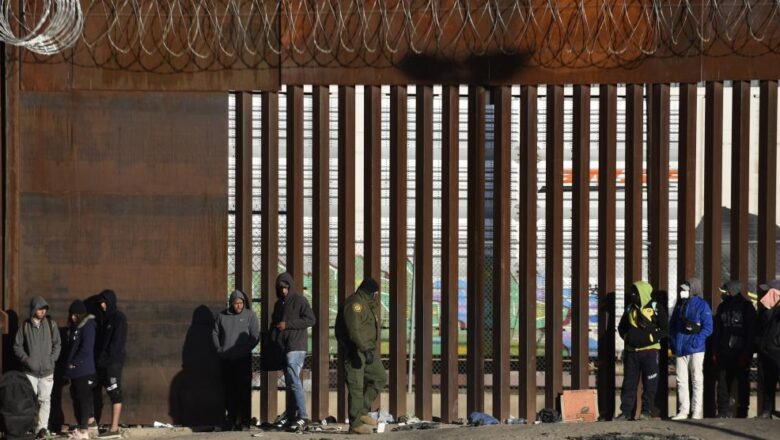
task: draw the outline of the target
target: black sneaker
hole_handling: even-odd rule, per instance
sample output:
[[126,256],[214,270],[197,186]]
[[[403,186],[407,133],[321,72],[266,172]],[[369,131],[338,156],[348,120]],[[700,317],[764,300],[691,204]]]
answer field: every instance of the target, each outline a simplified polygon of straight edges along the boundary
[[631,419],[627,414],[623,413],[621,413],[621,414],[614,418],[613,417],[613,421],[630,421]]
[[285,414],[279,415],[272,425],[276,429],[285,429],[288,425],[289,421]]
[[116,439],[121,438],[121,435],[119,430],[115,431],[112,431],[109,429],[104,432],[98,435],[99,440],[100,439]]
[[49,433],[47,429],[46,428],[42,428],[36,433],[35,438],[38,439],[44,439],[48,437],[49,435]]
[[291,421],[287,426],[286,432],[299,432],[303,433],[308,425],[310,420],[299,418],[298,419]]

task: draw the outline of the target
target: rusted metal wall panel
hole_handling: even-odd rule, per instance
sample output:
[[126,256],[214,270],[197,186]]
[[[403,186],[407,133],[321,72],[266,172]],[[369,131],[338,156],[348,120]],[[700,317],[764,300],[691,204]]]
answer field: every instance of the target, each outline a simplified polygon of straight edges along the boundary
[[742,293],[747,295],[748,291],[748,219],[749,215],[748,202],[749,194],[750,102],[750,83],[746,81],[737,81],[732,84],[732,102],[731,181],[730,252],[730,278],[741,281]]
[[598,256],[599,260],[598,279],[598,357],[597,380],[599,415],[611,421],[615,411],[615,331],[616,327],[615,292],[616,188],[616,136],[617,102],[616,86],[612,84],[600,85],[599,98],[599,155]]
[[[649,87],[648,100],[648,129],[648,233],[650,244],[648,265],[650,282],[653,287],[658,310],[666,310],[668,306],[669,230],[669,137],[670,99],[669,86],[665,84],[654,84]],[[668,416],[668,339],[662,339],[659,354],[659,380],[655,405],[663,418]]]
[[407,92],[405,87],[392,86],[391,90],[390,103],[390,270],[389,278],[390,296],[390,353],[389,386],[390,414],[406,414],[406,388],[408,379],[406,362],[407,358],[407,318],[406,314],[407,294],[406,268],[407,264],[407,155]]
[[485,88],[478,86],[473,86],[469,88],[468,103],[468,176],[467,189],[468,193],[467,244],[468,250],[467,273],[467,316],[467,408],[468,415],[474,411],[484,411],[484,391],[485,379],[484,360],[485,330],[484,326],[485,268],[485,108],[486,101]]
[[537,91],[535,86],[522,86],[521,91],[520,124],[520,208],[519,216],[520,228],[519,283],[519,350],[520,364],[519,379],[520,383],[519,398],[519,417],[534,421],[536,414],[536,332],[537,246],[536,228],[537,208]]
[[545,250],[545,407],[555,408],[557,397],[563,390],[563,343],[562,339],[563,325],[563,155],[564,107],[563,86],[554,85],[547,87],[546,154],[546,174],[545,229],[546,235]]
[[[342,306],[347,296],[353,294],[355,290],[355,90],[354,86],[340,86],[338,90],[338,238],[338,273],[337,277],[338,289],[338,306]],[[347,419],[347,402],[346,375],[341,362],[338,367],[337,378],[337,420],[343,420]],[[341,360],[345,355],[339,346],[339,356]]]
[[415,394],[415,415],[423,420],[430,420],[432,416],[433,312],[433,166],[433,88],[429,86],[418,86],[416,92],[416,135],[415,158],[416,162],[415,175],[415,260],[414,265],[415,277],[415,336],[414,376]]
[[208,322],[197,321],[200,304],[214,310],[226,304],[227,172],[227,94],[180,94],[174,99],[162,94],[80,93],[23,93],[20,98],[21,167],[20,172],[20,285],[12,304],[27,304],[32,296],[43,295],[51,303],[51,315],[64,325],[69,303],[111,287],[118,293],[120,308],[127,314],[129,323],[128,354],[124,375],[125,399],[124,422],[147,423],[205,407],[219,410],[222,388],[209,377],[216,367]]
[[235,230],[235,288],[246,293],[250,300],[253,301],[252,294],[252,161],[253,157],[252,146],[252,93],[239,92],[235,94],[236,100],[236,136],[235,140],[236,162],[235,169],[236,191],[235,199],[236,203]]
[[678,254],[677,259],[678,271],[677,282],[679,286],[687,278],[695,276],[695,233],[696,221],[695,217],[696,201],[696,157],[697,113],[697,84],[681,84],[680,89],[680,107],[679,149],[678,158],[679,162],[678,217]]
[[448,86],[443,88],[442,107],[442,213],[441,293],[442,299],[441,330],[442,346],[441,397],[441,420],[446,423],[451,422],[458,418],[458,333],[459,329],[458,314],[458,253],[459,221],[458,217],[459,199],[459,92],[457,87]]
[[[706,86],[705,119],[704,218],[704,259],[703,264],[704,275],[703,279],[704,297],[710,304],[714,312],[720,301],[718,290],[722,283],[721,264],[721,246],[722,232],[721,228],[722,186],[722,158],[723,82],[708,82]],[[711,361],[711,356],[706,356],[704,367],[704,417],[715,417],[715,366]]]
[[572,344],[572,354],[571,385],[572,389],[589,389],[589,298],[590,294],[589,277],[589,262],[590,180],[590,86],[574,86],[573,145],[573,161],[572,232]]
[[[275,282],[278,272],[278,253],[279,231],[278,218],[279,190],[278,183],[279,145],[278,94],[274,92],[264,92],[261,96],[261,270],[260,277],[261,311],[260,321],[261,329],[269,329],[272,321],[272,312],[276,301]],[[277,371],[261,373],[261,383],[259,421],[273,421],[278,414],[277,379],[279,375]]]
[[303,285],[304,235],[304,148],[303,132],[304,120],[303,86],[287,86],[287,136],[286,140],[287,202],[287,240],[286,269],[301,289]]
[[[327,87],[316,86],[313,90],[313,109],[312,122],[313,144],[313,198],[312,202],[313,222],[312,283],[312,305],[317,323],[329,322],[329,273],[330,269],[329,260],[329,193],[330,189],[329,164],[330,141],[329,136],[329,91]],[[312,329],[312,418],[321,420],[329,415],[329,340],[329,326],[315,325]]]
[[511,129],[511,91],[508,86],[494,88],[492,92],[494,109],[494,164],[493,265],[492,299],[493,303],[492,348],[493,370],[493,415],[500,420],[506,420],[510,414],[510,289],[511,265],[510,257],[511,247],[511,160],[511,147],[510,143]]

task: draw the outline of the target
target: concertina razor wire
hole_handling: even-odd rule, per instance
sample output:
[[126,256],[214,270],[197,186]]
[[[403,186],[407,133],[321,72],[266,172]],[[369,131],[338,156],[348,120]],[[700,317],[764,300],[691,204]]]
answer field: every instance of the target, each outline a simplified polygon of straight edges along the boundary
[[[81,64],[148,71],[192,71],[249,68],[277,65],[281,56],[292,65],[343,66],[394,65],[411,53],[449,57],[492,54],[528,56],[529,64],[549,68],[613,67],[626,65],[646,57],[761,55],[780,51],[780,0],[576,0],[270,0],[83,0],[83,17],[77,0],[22,0],[22,4],[31,9],[43,3],[47,14],[33,26],[22,25],[27,14],[13,13],[7,1],[3,11],[0,38],[11,44],[18,44],[44,56],[59,53],[59,57],[36,57],[38,62],[56,62],[65,59]],[[73,50],[62,51],[73,44]]]

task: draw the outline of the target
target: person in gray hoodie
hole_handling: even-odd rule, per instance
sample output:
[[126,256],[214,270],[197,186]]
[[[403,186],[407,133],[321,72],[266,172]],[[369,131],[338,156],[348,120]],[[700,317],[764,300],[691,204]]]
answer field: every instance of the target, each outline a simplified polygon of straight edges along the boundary
[[225,429],[231,429],[240,430],[249,426],[251,409],[251,385],[252,367],[251,356],[253,349],[258,345],[260,334],[258,320],[249,303],[247,296],[239,290],[235,290],[230,296],[228,308],[217,315],[214,328],[212,333],[213,341],[220,359],[223,387],[225,392],[226,412]]
[[48,316],[49,305],[41,296],[35,296],[30,303],[30,317],[24,321],[16,335],[14,345],[14,352],[33,387],[36,392],[39,404],[38,418],[36,428],[37,438],[42,438],[46,436],[49,417],[54,368],[61,351],[61,343],[58,325]]

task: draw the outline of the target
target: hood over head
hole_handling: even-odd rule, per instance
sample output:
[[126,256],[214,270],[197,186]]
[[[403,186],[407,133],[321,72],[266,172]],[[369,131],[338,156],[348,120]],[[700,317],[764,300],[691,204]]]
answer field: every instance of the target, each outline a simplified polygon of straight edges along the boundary
[[628,299],[631,304],[637,307],[642,308],[651,302],[653,289],[651,284],[645,281],[636,281],[631,288],[631,292]]
[[42,309],[49,309],[49,306],[45,299],[40,296],[35,296],[37,297],[32,298],[30,302],[30,318],[32,318],[37,310]]
[[117,311],[117,298],[116,294],[113,290],[108,289],[101,291],[98,296],[100,302],[105,302],[107,306],[106,310],[106,314],[111,315]]
[[283,272],[277,276],[275,284],[275,288],[277,297],[280,298],[282,297],[282,289],[287,286],[288,289],[288,294],[296,293],[300,294],[295,283],[293,278],[291,274],[287,272]]
[[244,311],[249,306],[249,302],[247,297],[245,293],[240,290],[236,289],[232,293],[229,298],[228,309],[230,313],[234,313],[232,306],[233,302],[237,299],[241,299],[244,304]]

